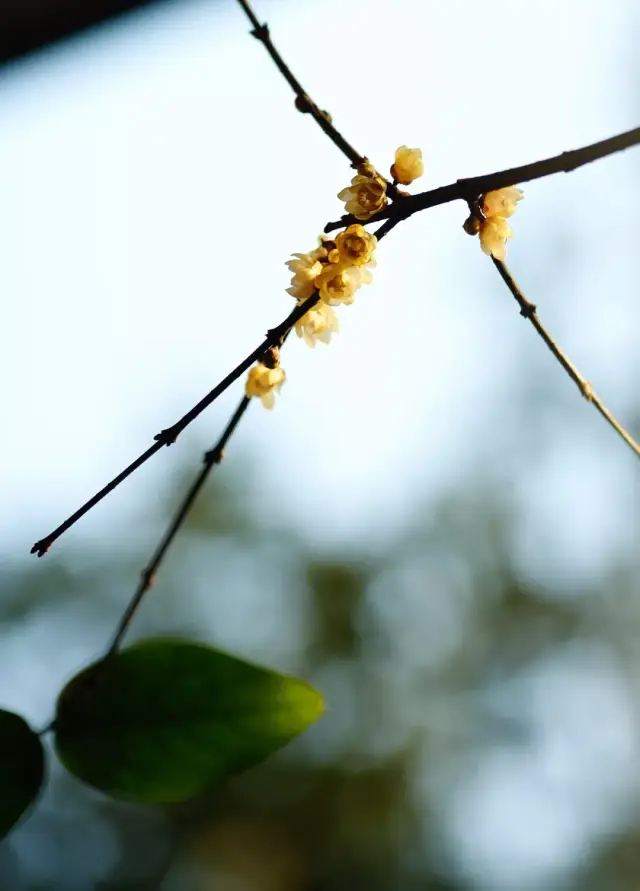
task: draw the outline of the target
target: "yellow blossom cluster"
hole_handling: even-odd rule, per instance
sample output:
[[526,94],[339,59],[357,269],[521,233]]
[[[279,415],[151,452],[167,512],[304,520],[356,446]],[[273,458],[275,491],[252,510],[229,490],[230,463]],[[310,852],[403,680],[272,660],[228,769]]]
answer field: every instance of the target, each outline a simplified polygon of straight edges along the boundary
[[[307,253],[295,253],[286,264],[292,274],[291,285],[287,290],[300,306],[317,292],[319,300],[295,324],[296,333],[311,347],[315,347],[317,341],[329,343],[332,335],[340,329],[333,306],[353,303],[356,290],[362,285],[371,281],[370,267],[375,266],[374,252],[378,240],[360,224],[353,224],[333,239],[321,234],[318,247]],[[277,350],[270,350],[270,356],[250,369],[245,390],[247,397],[259,396],[266,408],[272,408],[275,401],[274,392],[279,390],[285,379],[285,372],[280,368]]]
[[[351,185],[338,192],[338,198],[345,202],[346,212],[361,220],[367,220],[387,205],[387,182],[366,159],[358,168],[357,174],[351,181]],[[404,145],[396,149],[394,162],[389,170],[395,183],[408,185],[423,174],[424,170],[421,150],[417,148],[412,149]]]
[[279,391],[286,378],[284,370],[279,365],[279,350],[274,346],[267,352],[262,361],[253,366],[249,371],[245,387],[245,395],[250,398],[256,396],[260,398],[264,407],[271,410],[275,403],[275,391]]
[[326,236],[320,236],[320,245],[307,254],[295,254],[286,264],[293,275],[290,286],[287,290],[300,304],[307,300],[315,291],[319,292],[320,300],[295,325],[297,335],[304,338],[307,344],[313,347],[318,339],[328,344],[332,334],[338,331],[338,321],[332,307],[341,303],[348,304],[353,302],[356,290],[363,284],[370,283],[372,277],[369,268],[375,265],[374,251],[377,243],[376,237],[365,230],[361,224],[352,224],[333,240]]
[[[313,349],[318,341],[329,343],[333,334],[338,332],[339,324],[333,306],[353,303],[357,288],[372,281],[371,268],[375,266],[374,252],[377,244],[376,236],[366,231],[360,223],[350,225],[333,239],[325,235],[320,235],[318,247],[306,253],[294,253],[286,264],[292,275],[290,286],[287,290],[300,306],[317,293],[317,301],[295,324],[296,333]],[[346,210],[360,220],[367,220],[387,204],[387,180],[365,159],[359,166],[350,186],[341,191],[337,197],[346,202]],[[274,392],[279,390],[286,376],[279,364],[279,358],[263,360],[250,369],[245,390],[247,397],[259,396],[266,408],[272,408],[275,402]],[[390,169],[395,182],[407,185],[424,173],[421,150],[401,146],[396,150],[394,162]]]
[[523,192],[518,188],[512,186],[486,193],[481,200],[480,206],[482,217],[476,226],[472,226],[479,234],[481,247],[484,253],[504,262],[506,258],[506,240],[512,237],[513,233],[506,219],[514,213],[518,202],[523,198]]

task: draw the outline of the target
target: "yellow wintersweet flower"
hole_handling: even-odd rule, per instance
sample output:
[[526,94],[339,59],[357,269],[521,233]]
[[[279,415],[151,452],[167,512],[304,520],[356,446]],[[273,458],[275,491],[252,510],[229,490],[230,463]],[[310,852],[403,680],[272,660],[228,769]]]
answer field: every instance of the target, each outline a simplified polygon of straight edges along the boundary
[[374,172],[373,176],[358,174],[351,180],[351,186],[344,189],[337,196],[340,200],[345,202],[347,212],[361,220],[367,219],[380,210],[387,204],[386,185],[385,179]]
[[323,268],[321,260],[327,257],[327,250],[322,245],[313,251],[306,253],[293,253],[293,258],[285,263],[293,274],[290,287],[286,289],[289,294],[298,300],[303,301],[309,298],[315,290],[314,281]]
[[341,264],[330,264],[325,267],[316,280],[316,285],[324,302],[330,305],[336,305],[341,303],[348,304],[353,303],[355,292],[361,284],[370,283],[372,279],[371,272],[363,267],[345,267]]
[[506,240],[512,237],[513,233],[506,219],[500,216],[494,216],[488,218],[481,223],[479,232],[481,248],[485,254],[491,255],[497,259],[504,262],[506,258]]
[[518,202],[522,199],[523,193],[520,189],[512,186],[486,193],[482,199],[481,208],[484,219],[480,221],[480,241],[483,252],[501,261],[506,260],[506,240],[512,237],[513,233],[506,220],[514,213]]
[[256,396],[260,397],[264,407],[268,409],[273,409],[275,402],[275,398],[274,391],[279,391],[286,377],[285,372],[279,365],[273,368],[270,368],[260,362],[249,370],[248,377],[246,382],[245,391],[246,396],[250,398]]
[[367,232],[361,224],[352,224],[335,238],[335,244],[338,257],[338,262],[348,266],[361,266],[367,264],[376,264],[373,255],[377,242],[375,235]]
[[394,163],[390,169],[391,174],[394,179],[401,184],[408,185],[423,174],[424,168],[422,157],[422,153],[419,148],[411,149],[404,145],[396,149]]
[[316,341],[319,340],[325,343],[329,343],[333,333],[337,333],[339,329],[339,320],[331,307],[321,300],[313,307],[296,323],[295,328],[298,337],[303,337],[308,346],[315,349]]
[[523,197],[523,191],[515,187],[512,186],[487,193],[483,199],[482,210],[486,218],[496,216],[500,216],[506,218],[510,216],[514,213],[517,204]]

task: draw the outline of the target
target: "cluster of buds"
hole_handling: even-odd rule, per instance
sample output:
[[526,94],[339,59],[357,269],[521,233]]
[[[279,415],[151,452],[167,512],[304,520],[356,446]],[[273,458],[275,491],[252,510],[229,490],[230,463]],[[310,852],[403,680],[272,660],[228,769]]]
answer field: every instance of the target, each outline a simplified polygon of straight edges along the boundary
[[523,192],[518,188],[512,186],[487,193],[481,197],[473,208],[471,214],[464,224],[465,231],[471,235],[479,234],[481,248],[485,254],[489,255],[500,261],[504,262],[506,258],[506,240],[512,237],[513,233],[506,219],[514,213],[518,202],[523,198]]

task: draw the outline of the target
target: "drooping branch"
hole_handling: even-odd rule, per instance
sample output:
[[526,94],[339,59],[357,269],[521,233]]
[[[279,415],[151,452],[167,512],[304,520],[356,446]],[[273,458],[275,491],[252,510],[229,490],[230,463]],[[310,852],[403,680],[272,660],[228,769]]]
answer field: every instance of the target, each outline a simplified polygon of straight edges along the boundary
[[619,436],[623,439],[636,455],[640,458],[640,446],[613,415],[594,391],[591,383],[587,381],[543,326],[538,317],[536,306],[528,301],[513,278],[505,263],[492,257],[494,265],[520,307],[520,312],[532,325],[547,347],[577,386],[581,394],[587,401],[591,402]]
[[[570,172],[582,166],[633,146],[640,144],[640,126],[631,130],[581,148],[565,152],[547,159],[489,174],[463,179],[419,194],[403,196],[402,201],[394,202],[370,218],[370,223],[386,218],[400,220],[405,219],[418,212],[460,199],[469,204],[479,196],[488,192],[545,177],[561,172]],[[345,215],[340,220],[326,224],[324,232],[330,232],[358,221],[351,215]]]

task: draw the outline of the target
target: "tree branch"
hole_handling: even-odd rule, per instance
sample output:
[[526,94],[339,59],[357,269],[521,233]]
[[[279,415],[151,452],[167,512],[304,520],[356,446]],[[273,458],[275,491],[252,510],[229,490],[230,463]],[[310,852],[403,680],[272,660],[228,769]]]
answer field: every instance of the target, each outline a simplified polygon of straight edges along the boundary
[[[273,346],[278,344],[289,329],[310,309],[318,302],[319,298],[316,293],[302,304],[296,307],[282,323],[269,331],[264,341],[199,402],[178,421],[155,436],[155,443],[49,534],[35,543],[30,552],[40,557],[46,554],[54,542],[66,531],[164,446],[173,444],[181,432],[193,421],[241,375]],[[327,112],[321,111],[304,90],[272,43],[267,25],[260,24],[247,0],[237,0],[253,26],[252,34],[263,43],[275,63],[296,94],[296,105],[300,110],[310,113],[321,128],[357,168],[365,159],[346,140],[333,125]],[[396,187],[389,183],[388,190],[391,195],[397,195]]]
[[[192,484],[178,508],[166,532],[141,575],[140,581],[120,620],[105,656],[105,661],[112,657],[120,648],[123,638],[146,594],[154,585],[158,570],[167,552],[214,467],[221,463],[224,448],[250,405],[250,399],[244,395],[216,445],[204,455],[204,466]],[[344,154],[351,160],[354,167],[358,167],[365,159],[356,152],[333,125],[327,112],[320,111],[303,89],[271,42],[268,26],[260,24],[246,0],[238,0],[254,27],[252,34],[263,43],[277,66],[296,94],[296,106],[300,111],[311,113],[318,124]],[[182,429],[219,395],[215,389],[175,425],[159,434],[152,449],[173,442]],[[396,221],[389,221],[380,228],[379,238],[383,237],[396,225]],[[288,327],[285,333],[278,339],[283,344],[292,329]],[[389,184],[389,191],[395,191],[395,184]],[[313,306],[319,298],[314,295]],[[104,494],[112,490],[105,487]]]
[[155,583],[155,579],[161,563],[207,479],[214,467],[222,462],[224,449],[250,404],[250,399],[245,396],[241,400],[220,438],[213,448],[204,454],[204,465],[184,497],[158,546],[141,575],[141,580],[121,618],[105,656],[105,660],[113,656],[118,650],[125,634],[146,593]]
[[[571,170],[640,142],[640,127],[612,138],[541,161],[483,176],[459,180],[455,183],[413,196],[400,196],[394,184],[388,182],[387,189],[391,197],[402,197],[367,221],[387,220],[376,232],[379,241],[402,220],[419,211],[458,199],[469,202],[488,191],[550,175],[557,172]],[[164,446],[173,444],[181,432],[191,423],[252,365],[261,359],[270,348],[281,343],[287,332],[320,300],[317,293],[299,305],[278,325],[269,331],[260,345],[240,363],[176,423],[157,434],[152,445],[54,530],[33,545],[31,552],[43,557],[58,538]],[[267,25],[260,25],[247,0],[238,0],[253,26],[253,35],[262,42],[277,66],[296,94],[298,108],[311,114],[322,129],[356,167],[365,160],[344,138],[333,125],[328,114],[319,110],[309,97],[273,45]],[[507,276],[516,288],[512,292],[549,347],[577,383],[584,395],[591,392],[583,379],[553,343],[538,321],[535,311],[520,293],[504,267],[503,279]],[[633,449],[638,453],[638,446],[592,393],[591,399],[601,413]],[[349,215],[338,222],[326,224],[325,232],[357,222]]]
[[191,423],[252,365],[261,359],[270,348],[278,344],[289,329],[310,309],[318,302],[320,296],[316,293],[299,305],[278,325],[267,333],[266,337],[258,347],[244,359],[203,398],[178,421],[170,427],[163,430],[154,437],[155,443],[151,446],[48,535],[35,543],[31,549],[31,553],[41,557],[46,554],[56,540],[135,471],[144,464],[164,446],[168,446],[174,443],[181,432]]
[[[282,343],[289,331],[305,314],[319,302],[320,295],[316,292],[305,301],[297,306],[280,324],[269,330],[266,337],[258,347],[244,359],[186,414],[171,426],[156,434],[154,444],[144,452],[55,529],[32,546],[30,553],[43,557],[57,539],[163,447],[175,443],[179,434],[207,408],[236,380],[256,362],[263,358],[269,349]],[[376,233],[379,242],[394,227],[387,222]]]
[[249,19],[253,27],[251,34],[262,43],[277,67],[289,84],[296,96],[296,108],[303,113],[309,113],[320,127],[338,148],[350,161],[354,168],[359,167],[365,159],[356,149],[351,146],[333,124],[329,113],[321,110],[311,98],[291,71],[280,54],[272,43],[268,25],[260,23],[250,6],[246,0],[237,0]]
[[[462,200],[469,203],[482,194],[502,188],[549,176],[561,172],[571,172],[577,168],[640,143],[640,126],[631,130],[578,149],[564,152],[556,156],[518,167],[511,168],[494,173],[468,178],[418,194],[404,196],[401,201],[388,206],[370,218],[369,223],[385,219],[405,219],[417,212],[457,200]],[[324,231],[329,232],[359,221],[351,215],[345,215],[339,220],[326,225]]]
[[636,455],[640,458],[640,446],[617,420],[594,391],[592,386],[577,369],[546,330],[538,318],[536,307],[527,300],[514,280],[505,263],[492,257],[492,261],[494,265],[520,307],[520,312],[533,326],[545,344],[576,385],[587,401],[591,402],[619,436],[623,439]]
[[[310,114],[318,125],[344,155],[350,160],[352,167],[357,169],[366,159],[344,137],[333,124],[331,116],[327,111],[321,110],[304,89],[301,84],[291,71],[278,51],[272,43],[268,25],[260,23],[247,0],[237,0],[249,19],[253,27],[251,34],[262,43],[277,67],[292,89],[296,96],[295,105],[298,111]],[[387,192],[389,196],[395,199],[402,197],[395,184],[387,182]]]

